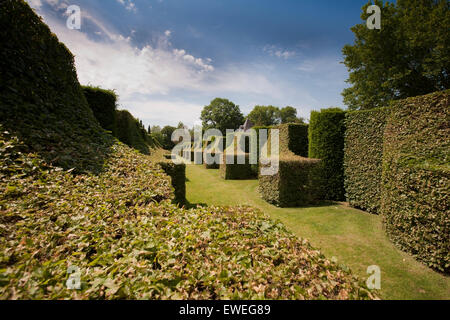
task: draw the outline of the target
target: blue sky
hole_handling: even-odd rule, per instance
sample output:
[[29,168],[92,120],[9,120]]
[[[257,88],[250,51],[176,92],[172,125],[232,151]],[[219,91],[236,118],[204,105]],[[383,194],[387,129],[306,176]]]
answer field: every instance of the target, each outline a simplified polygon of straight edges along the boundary
[[[309,118],[310,111],[332,106],[344,107],[341,94],[348,76],[345,66],[340,63],[343,59],[341,49],[345,44],[354,42],[350,27],[361,22],[361,8],[368,0],[315,1],[311,0],[220,0],[29,0],[27,1],[74,54],[80,83],[117,90],[120,108],[128,109],[148,125],[175,125],[180,121],[190,126],[198,121],[202,108],[216,97],[227,98],[240,106],[245,115],[256,105],[295,106],[302,117]],[[81,9],[82,22],[80,30],[69,30],[66,26],[66,9],[68,5],[78,5]]]

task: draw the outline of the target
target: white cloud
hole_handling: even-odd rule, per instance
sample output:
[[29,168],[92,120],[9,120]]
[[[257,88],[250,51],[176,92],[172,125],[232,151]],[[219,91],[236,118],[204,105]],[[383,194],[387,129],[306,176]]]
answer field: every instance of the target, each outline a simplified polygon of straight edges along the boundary
[[117,0],[117,2],[118,2],[124,6],[126,10],[134,12],[137,12],[137,9],[134,2],[130,0]]
[[262,50],[272,56],[275,56],[279,58],[287,59],[292,57],[296,55],[296,53],[295,51],[291,51],[279,48],[273,45],[266,45]]

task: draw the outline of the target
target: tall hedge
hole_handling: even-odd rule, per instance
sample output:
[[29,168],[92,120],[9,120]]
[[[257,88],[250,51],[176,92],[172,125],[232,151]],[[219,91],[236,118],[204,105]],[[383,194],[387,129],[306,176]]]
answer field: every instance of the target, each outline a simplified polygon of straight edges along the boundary
[[309,157],[323,160],[320,165],[322,169],[318,171],[318,178],[321,182],[322,193],[322,199],[329,200],[341,201],[345,199],[344,182],[344,171],[343,167],[344,151],[345,117],[345,112],[338,108],[331,108],[329,109],[322,109],[320,112],[316,111],[311,112],[309,128]]
[[116,112],[117,116],[117,137],[120,141],[137,150],[144,154],[149,154],[149,147],[147,139],[147,133],[141,127],[139,121],[134,118],[127,110],[119,110]]
[[386,118],[390,108],[379,108],[377,109],[349,112],[346,115],[346,125],[344,159],[344,169],[346,198],[350,205],[367,211],[373,213],[379,213],[381,204],[381,189],[382,169],[383,147],[383,137],[386,124]]
[[[263,175],[259,174],[259,191],[263,199],[270,203],[280,207],[298,207],[317,203],[320,199],[320,182],[317,178],[317,171],[319,168],[320,160],[316,159],[309,159],[290,154],[282,154],[279,159],[279,171],[274,175]],[[271,164],[261,164],[261,169]]]
[[0,123],[5,129],[25,143],[33,151],[38,153],[47,161],[67,169],[74,168],[78,171],[97,171],[102,169],[103,163],[109,152],[113,139],[101,128],[88,105],[78,80],[74,64],[74,58],[71,53],[23,0],[5,0],[0,2],[0,40],[1,44],[0,57]]
[[387,233],[394,243],[404,250],[412,254],[432,268],[446,273],[450,272],[450,137],[450,90],[429,95],[411,98],[397,102],[392,106],[392,110],[388,117],[384,138],[384,145],[382,187],[382,205],[381,210],[384,216]]
[[290,123],[288,124],[283,124],[276,127],[279,131],[280,142],[279,143],[280,148],[280,152],[291,152],[296,155],[304,157],[308,157],[308,150],[309,146],[308,139],[308,124],[300,124]]
[[89,106],[93,112],[95,117],[103,128],[111,132],[113,136],[117,136],[117,121],[116,108],[117,96],[114,91],[102,89],[97,87],[83,86],[83,91]]

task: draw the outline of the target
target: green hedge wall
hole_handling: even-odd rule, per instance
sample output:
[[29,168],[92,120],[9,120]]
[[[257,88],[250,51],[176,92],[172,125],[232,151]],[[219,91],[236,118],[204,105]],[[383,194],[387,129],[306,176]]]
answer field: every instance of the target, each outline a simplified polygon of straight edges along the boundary
[[412,254],[432,268],[449,274],[450,268],[450,123],[450,90],[429,95],[406,99],[395,103],[388,118],[384,138],[382,201],[382,206],[381,210],[384,217],[387,233],[394,243],[404,250]]
[[89,106],[93,112],[95,117],[103,128],[111,132],[113,136],[117,136],[117,121],[116,108],[117,96],[114,91],[110,90],[105,90],[97,87],[83,86],[83,91]]
[[[206,159],[206,157],[204,157],[204,165],[206,169],[220,169],[220,164],[215,163],[211,164],[207,164]],[[214,157],[215,155],[215,153],[211,153],[211,156]]]
[[316,111],[311,112],[309,128],[309,158],[322,159],[320,165],[322,169],[317,171],[319,180],[321,181],[321,197],[325,200],[343,201],[345,199],[344,182],[344,171],[343,167],[344,151],[345,117],[345,112],[338,108],[332,108],[328,109],[322,109],[320,112]]
[[57,38],[25,2],[21,0],[0,0],[0,40],[1,44],[0,57],[0,122],[6,130],[24,142],[31,151],[39,153],[46,161],[67,169],[75,168],[76,172],[91,171],[100,171],[114,141],[99,125],[87,103],[77,77],[73,55]]
[[129,146],[139,151],[144,154],[149,154],[149,147],[147,139],[147,133],[141,127],[139,121],[134,118],[127,110],[116,110],[117,124],[117,137],[120,141]]
[[[280,156],[278,174],[271,176],[259,174],[259,191],[263,199],[270,203],[280,207],[295,207],[308,205],[317,203],[320,199],[320,182],[317,178],[317,172],[320,168],[320,160],[316,159],[308,159],[291,154]],[[261,165],[261,167],[270,165]]]
[[283,124],[276,127],[276,129],[279,129],[280,144],[279,145],[281,153],[290,152],[294,153],[296,155],[304,157],[308,157],[308,150],[309,146],[308,139],[308,125],[304,124],[295,124]]
[[234,164],[226,164],[225,153],[222,155],[223,163],[224,164],[220,164],[220,169],[221,177],[226,180],[242,180],[253,179],[257,178],[257,172],[254,165],[249,164],[249,154],[245,154],[245,164],[237,164],[237,155],[234,156]]
[[165,158],[165,159],[159,161],[158,163],[164,171],[171,179],[171,183],[174,189],[175,198],[175,202],[181,205],[186,203],[186,164],[176,164],[169,160],[171,158],[171,154],[167,155],[169,159]]
[[390,109],[388,108],[380,108],[376,109],[350,112],[346,113],[346,125],[344,159],[344,172],[345,180],[344,182],[347,200],[351,206],[359,208],[375,214],[379,213],[381,204],[381,189],[382,169],[383,147],[383,137],[386,124],[386,118]]

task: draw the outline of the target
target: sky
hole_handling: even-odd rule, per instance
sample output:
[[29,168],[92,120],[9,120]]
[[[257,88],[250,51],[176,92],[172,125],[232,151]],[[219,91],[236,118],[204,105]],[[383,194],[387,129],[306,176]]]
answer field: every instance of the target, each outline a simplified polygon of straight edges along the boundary
[[[342,46],[353,43],[355,37],[349,28],[361,22],[361,8],[368,0],[151,0],[26,0],[30,4],[74,55],[78,76],[80,83],[115,90],[119,97],[119,109],[126,109],[147,125],[176,125],[181,121],[186,125],[191,126],[198,122],[202,108],[216,97],[226,98],[239,105],[244,115],[249,113],[255,105],[294,106],[298,111],[298,115],[308,120],[311,110],[332,107],[345,107],[342,101],[341,91],[347,86],[348,71],[343,64]],[[81,10],[81,30],[71,30],[65,25],[68,18],[66,11],[69,5],[78,5]]]

